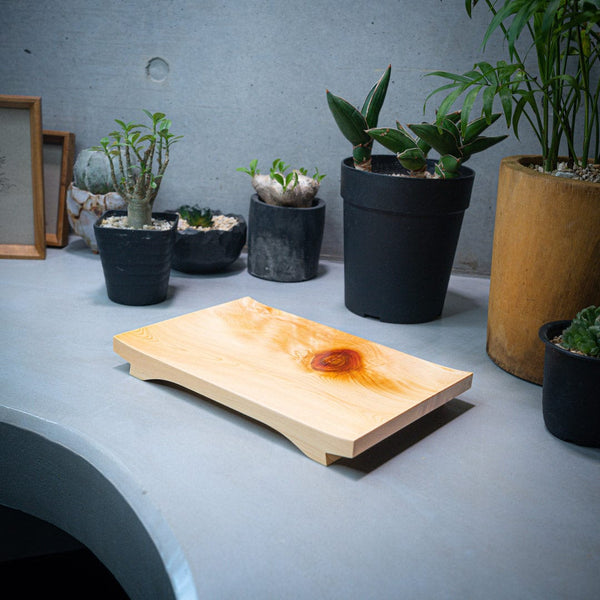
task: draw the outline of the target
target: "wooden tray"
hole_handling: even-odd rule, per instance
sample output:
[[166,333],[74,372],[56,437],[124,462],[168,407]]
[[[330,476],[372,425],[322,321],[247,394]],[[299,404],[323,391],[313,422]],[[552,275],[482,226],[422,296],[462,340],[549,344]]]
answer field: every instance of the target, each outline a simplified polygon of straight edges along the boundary
[[450,369],[262,304],[247,297],[117,335],[114,339],[114,351],[129,362],[131,375],[143,380],[157,379],[173,382],[264,423],[281,433],[309,457],[326,466],[341,457],[353,457],[470,388],[473,373]]

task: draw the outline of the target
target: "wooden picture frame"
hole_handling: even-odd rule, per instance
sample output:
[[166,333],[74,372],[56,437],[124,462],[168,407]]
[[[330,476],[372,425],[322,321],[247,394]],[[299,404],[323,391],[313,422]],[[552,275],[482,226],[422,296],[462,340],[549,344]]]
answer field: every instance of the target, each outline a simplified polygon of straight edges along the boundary
[[69,234],[69,226],[66,205],[67,190],[73,176],[73,166],[75,147],[75,134],[68,132],[43,130],[44,181],[45,229],[46,246],[63,247],[67,245]]
[[2,132],[0,139],[0,258],[44,259],[46,252],[44,215],[43,152],[41,97],[0,95],[0,128]]

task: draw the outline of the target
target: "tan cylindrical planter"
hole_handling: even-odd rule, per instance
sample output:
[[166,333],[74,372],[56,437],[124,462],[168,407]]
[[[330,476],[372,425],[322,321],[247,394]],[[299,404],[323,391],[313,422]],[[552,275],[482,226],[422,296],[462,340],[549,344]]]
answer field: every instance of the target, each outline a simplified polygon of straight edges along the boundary
[[538,330],[545,322],[573,318],[579,310],[593,304],[600,305],[600,184],[545,175],[525,166],[534,162],[540,164],[540,156],[511,156],[502,160],[500,168],[493,247],[487,333],[487,352],[491,359],[504,370],[523,379],[540,384],[543,380],[544,348],[538,337]]

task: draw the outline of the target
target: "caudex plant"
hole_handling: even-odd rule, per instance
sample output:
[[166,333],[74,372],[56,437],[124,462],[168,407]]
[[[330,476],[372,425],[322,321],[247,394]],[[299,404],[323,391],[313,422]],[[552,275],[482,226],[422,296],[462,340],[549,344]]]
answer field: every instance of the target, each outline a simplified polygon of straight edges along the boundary
[[562,333],[559,344],[563,348],[589,356],[600,357],[600,306],[597,307],[592,305],[580,311],[571,322],[570,326],[565,329]]
[[257,167],[258,163],[257,158],[251,161],[249,168],[239,167],[237,171],[246,172],[251,178],[253,187],[260,198],[267,204],[300,208],[311,206],[320,186],[320,183],[325,176],[315,166],[315,172],[311,177],[305,168],[293,169],[282,160],[278,158],[273,161],[269,174],[261,174]]
[[127,203],[127,215],[128,225],[135,229],[141,229],[152,224],[152,207],[159,190],[169,162],[171,146],[183,137],[171,133],[171,122],[164,113],[158,112],[154,113],[144,110],[145,115],[151,120],[151,125],[142,124],[115,119],[120,128],[101,139],[100,146],[93,149],[102,150],[109,159],[111,176],[115,189]]
[[489,117],[483,116],[469,123],[461,123],[461,111],[447,115],[435,124],[425,123],[411,124],[407,126],[417,137],[413,137],[398,121],[395,128],[373,128],[365,130],[367,135],[395,153],[402,166],[407,169],[411,177],[430,177],[427,168],[427,155],[432,148],[441,155],[434,167],[434,177],[448,179],[457,177],[461,166],[475,153],[485,150],[505,139],[507,135],[487,137],[480,134],[500,117],[500,113],[493,114]]
[[356,169],[370,172],[373,168],[371,159],[373,140],[365,131],[376,127],[381,109],[386,95],[391,72],[391,65],[389,65],[381,77],[373,86],[369,92],[360,110],[344,99],[333,94],[327,89],[326,94],[328,105],[341,132],[353,145],[353,161]]

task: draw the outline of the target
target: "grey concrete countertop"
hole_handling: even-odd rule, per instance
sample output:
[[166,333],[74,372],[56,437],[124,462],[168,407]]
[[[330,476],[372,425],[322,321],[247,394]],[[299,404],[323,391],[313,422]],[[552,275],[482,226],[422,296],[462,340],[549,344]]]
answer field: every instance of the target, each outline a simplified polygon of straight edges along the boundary
[[[126,307],[107,300],[100,259],[75,238],[66,249],[49,249],[46,261],[0,260],[2,342],[0,468],[0,503],[48,520],[81,540],[111,569],[132,598],[281,598],[332,599],[402,598],[419,599],[468,598],[589,600],[600,597],[600,451],[564,443],[546,432],[541,415],[541,388],[503,372],[485,354],[488,280],[453,275],[442,319],[422,325],[395,325],[358,317],[343,307],[343,264],[322,262],[319,277],[309,282],[280,284],[252,278],[245,269],[244,255],[227,274],[194,277],[173,271],[168,301],[150,307]],[[128,366],[112,349],[112,335],[244,296],[449,367],[475,372],[472,389],[352,460],[343,459],[327,468],[309,459],[283,436],[256,422],[173,385],[141,381],[129,375]]]

